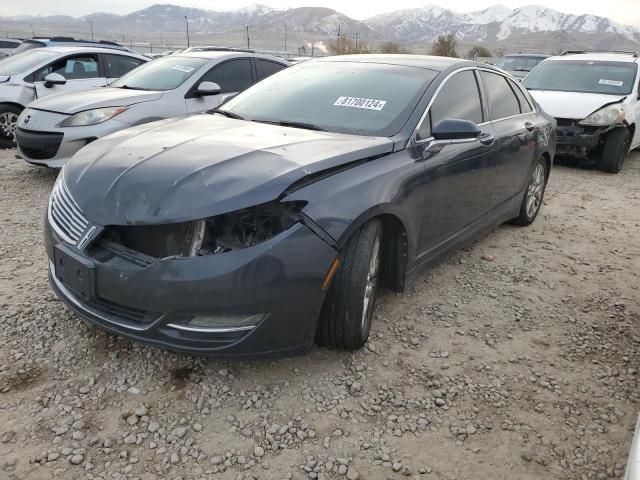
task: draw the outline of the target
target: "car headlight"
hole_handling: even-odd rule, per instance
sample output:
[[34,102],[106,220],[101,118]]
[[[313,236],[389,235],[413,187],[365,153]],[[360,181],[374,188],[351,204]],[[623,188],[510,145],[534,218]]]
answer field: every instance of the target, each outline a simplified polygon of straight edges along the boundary
[[99,124],[112,118],[127,110],[129,107],[107,107],[79,112],[69,117],[60,123],[58,126],[61,127],[86,126]]
[[291,228],[299,219],[298,211],[304,206],[304,202],[272,202],[201,220],[196,223],[192,244],[189,252],[189,256],[211,255],[249,247],[262,243]]
[[172,224],[125,226],[108,226],[103,237],[107,242],[113,242],[149,257],[160,258],[214,255],[251,247],[267,241],[290,228],[301,219],[299,212],[307,202],[279,202],[275,201],[199,220]]
[[625,117],[625,112],[621,104],[615,104],[614,105],[610,105],[600,109],[591,114],[583,120],[579,122],[579,125],[590,126],[608,126],[617,123],[621,123]]

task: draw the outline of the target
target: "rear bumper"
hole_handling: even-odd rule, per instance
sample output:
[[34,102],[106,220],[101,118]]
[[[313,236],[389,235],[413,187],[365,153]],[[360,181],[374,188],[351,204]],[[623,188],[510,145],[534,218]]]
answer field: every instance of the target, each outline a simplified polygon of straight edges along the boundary
[[[303,354],[313,345],[317,321],[325,294],[322,283],[337,252],[304,225],[298,224],[280,235],[262,244],[250,248],[209,256],[160,260],[143,268],[126,262],[121,257],[114,262],[100,263],[87,253],[67,244],[57,237],[47,221],[45,232],[47,254],[52,264],[55,260],[54,249],[66,249],[92,264],[93,291],[89,298],[74,291],[57,278],[54,266],[50,266],[49,276],[52,287],[60,298],[81,317],[105,330],[148,344],[175,351],[217,357],[279,357]],[[188,321],[197,315],[246,315],[261,314],[260,320],[253,328],[234,328],[208,332],[189,328]]]

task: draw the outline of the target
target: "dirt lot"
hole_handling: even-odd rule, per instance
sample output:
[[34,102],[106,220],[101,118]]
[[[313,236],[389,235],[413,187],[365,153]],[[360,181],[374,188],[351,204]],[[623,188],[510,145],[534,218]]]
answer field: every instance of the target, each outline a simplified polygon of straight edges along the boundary
[[529,228],[501,227],[421,276],[415,288],[403,295],[385,294],[375,317],[372,338],[365,350],[352,354],[317,349],[305,357],[271,362],[222,362],[167,353],[103,333],[85,324],[54,297],[46,280],[46,259],[41,244],[42,217],[57,172],[31,167],[13,158],[13,151],[0,151],[0,479],[96,478],[185,479],[327,479],[331,478],[366,479],[602,479],[621,478],[640,402],[640,153],[633,156],[619,176],[559,166],[553,170],[544,207],[536,223]]

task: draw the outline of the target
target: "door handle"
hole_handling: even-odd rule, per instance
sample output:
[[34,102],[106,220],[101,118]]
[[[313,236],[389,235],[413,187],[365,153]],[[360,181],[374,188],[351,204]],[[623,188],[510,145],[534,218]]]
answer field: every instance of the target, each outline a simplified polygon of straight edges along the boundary
[[534,130],[536,125],[530,122],[525,122],[524,127],[525,125],[526,130],[528,130],[530,132]]
[[488,146],[492,145],[495,141],[495,135],[490,133],[489,133],[481,135],[478,139],[478,141],[484,145]]

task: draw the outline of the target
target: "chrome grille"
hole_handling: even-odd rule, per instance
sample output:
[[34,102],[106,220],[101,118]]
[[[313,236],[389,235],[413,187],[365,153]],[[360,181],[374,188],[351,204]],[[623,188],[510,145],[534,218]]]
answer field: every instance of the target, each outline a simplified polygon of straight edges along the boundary
[[49,209],[49,220],[53,228],[60,237],[69,244],[76,244],[89,225],[89,223],[82,213],[80,209],[71,196],[62,178],[55,184],[50,198]]

